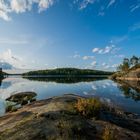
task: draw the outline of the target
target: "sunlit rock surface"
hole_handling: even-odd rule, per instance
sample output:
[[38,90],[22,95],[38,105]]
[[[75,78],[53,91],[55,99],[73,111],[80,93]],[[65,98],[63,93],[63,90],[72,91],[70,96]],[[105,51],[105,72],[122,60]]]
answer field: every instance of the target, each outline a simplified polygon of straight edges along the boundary
[[0,118],[0,140],[38,140],[50,140],[54,139],[59,140],[66,140],[76,139],[85,140],[102,139],[102,136],[106,127],[109,126],[110,130],[114,132],[114,137],[119,140],[121,139],[128,140],[136,139],[136,140],[140,139],[139,134],[140,136],[140,121],[139,116],[129,113],[107,105],[104,105],[100,111],[100,115],[98,119],[93,118],[95,117],[88,118],[88,119],[76,113],[73,108],[78,99],[83,97],[81,97],[69,94],[40,101],[37,101],[27,105],[15,112],[6,114],[5,116]]

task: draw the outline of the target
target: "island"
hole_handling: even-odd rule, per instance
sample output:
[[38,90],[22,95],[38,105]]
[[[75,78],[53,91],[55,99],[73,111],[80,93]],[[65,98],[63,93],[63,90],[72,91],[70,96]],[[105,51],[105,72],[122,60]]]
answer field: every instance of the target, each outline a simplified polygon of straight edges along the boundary
[[56,76],[60,77],[59,76],[63,77],[61,76],[67,76],[69,77],[74,76],[72,77],[80,76],[78,77],[87,76],[87,77],[90,76],[88,77],[92,76],[96,76],[98,75],[107,77],[108,76],[113,74],[113,72],[103,71],[97,70],[85,69],[69,68],[58,68],[56,69],[40,70],[35,71],[31,71],[23,74],[22,76],[26,76],[24,77],[29,76],[29,77],[32,76],[30,77],[35,76],[53,76],[51,77],[55,76],[58,77]]

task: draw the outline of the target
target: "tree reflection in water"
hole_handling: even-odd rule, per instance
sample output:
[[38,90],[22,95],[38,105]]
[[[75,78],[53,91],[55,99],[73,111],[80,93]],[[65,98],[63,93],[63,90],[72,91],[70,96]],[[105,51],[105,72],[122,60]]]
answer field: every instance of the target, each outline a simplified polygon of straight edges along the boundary
[[97,78],[93,77],[24,77],[24,78],[34,81],[50,82],[62,83],[66,83],[70,84],[82,82],[90,82],[99,80],[103,80],[107,78],[101,77],[95,77]]
[[140,81],[116,81],[119,83],[118,86],[118,87],[122,92],[125,96],[127,98],[131,98],[136,101],[139,101],[140,99]]
[[3,78],[0,78],[0,86],[1,86]]

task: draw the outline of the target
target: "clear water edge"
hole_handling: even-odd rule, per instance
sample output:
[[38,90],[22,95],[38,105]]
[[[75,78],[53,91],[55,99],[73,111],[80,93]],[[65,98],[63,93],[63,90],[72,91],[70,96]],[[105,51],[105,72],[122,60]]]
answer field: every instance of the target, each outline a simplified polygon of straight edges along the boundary
[[[96,97],[100,97],[100,99],[105,100],[110,103],[117,105],[121,107],[126,111],[134,113],[140,114],[140,102],[139,97],[136,102],[136,100],[131,93],[127,95],[126,95],[125,91],[123,91],[120,84],[116,83],[115,82],[108,79],[98,80],[86,82],[70,83],[59,83],[47,81],[36,81],[25,79],[21,77],[8,77],[2,81],[0,88],[0,116],[3,116],[5,113],[6,102],[5,99],[16,93],[24,91],[32,91],[37,93],[37,100],[47,99],[48,98],[65,94],[74,94],[84,96]],[[135,93],[139,95],[140,93],[134,92]]]

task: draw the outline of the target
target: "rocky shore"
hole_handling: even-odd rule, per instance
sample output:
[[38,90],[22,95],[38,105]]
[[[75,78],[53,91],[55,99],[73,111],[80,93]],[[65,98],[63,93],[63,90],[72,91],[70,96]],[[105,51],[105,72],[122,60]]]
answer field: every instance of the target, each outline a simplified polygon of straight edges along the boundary
[[125,72],[118,72],[114,74],[111,76],[109,77],[112,79],[119,80],[123,80],[136,81],[140,81],[140,68],[138,68],[134,70],[132,69],[133,70],[130,69],[129,71]]
[[[103,103],[100,104],[94,100],[89,100],[86,98],[70,94],[61,96],[50,98],[45,100],[37,101],[32,102],[19,109],[15,112],[9,112],[4,116],[0,118],[0,140],[94,140],[92,139],[101,140],[140,140],[140,118],[138,115],[126,112],[120,109],[108,105]],[[96,114],[92,114],[92,112],[89,116],[85,115],[91,113],[84,110],[84,109],[90,105],[89,103],[93,103],[99,106],[97,108],[94,106],[94,112],[96,109]],[[86,102],[87,99],[90,102]],[[82,108],[84,111],[82,113]]]

